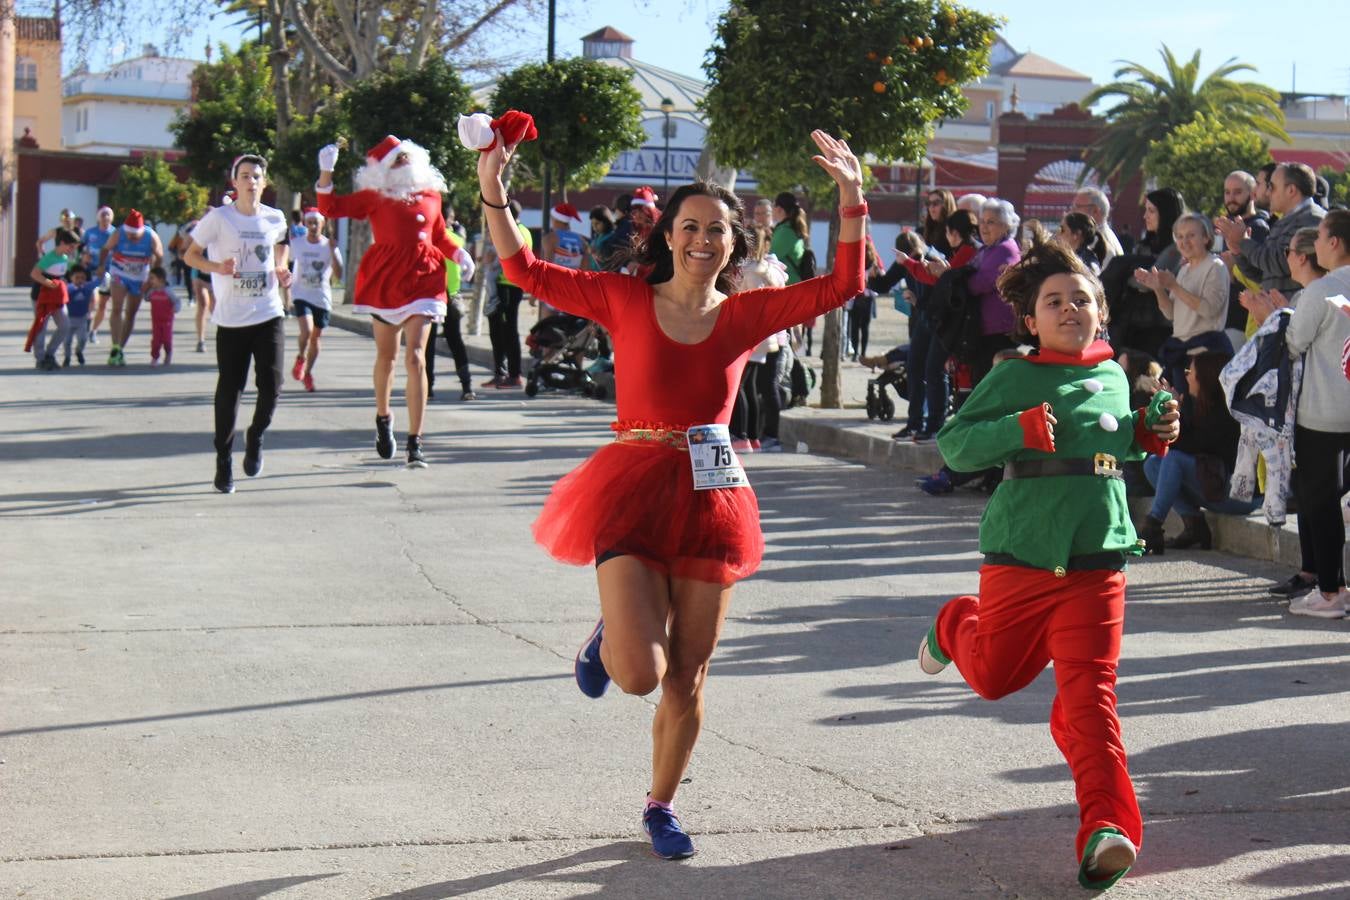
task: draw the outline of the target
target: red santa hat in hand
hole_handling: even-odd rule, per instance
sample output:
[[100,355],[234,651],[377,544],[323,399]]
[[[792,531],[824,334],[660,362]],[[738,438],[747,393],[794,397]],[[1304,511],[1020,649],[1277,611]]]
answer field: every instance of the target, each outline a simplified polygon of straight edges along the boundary
[[466,148],[483,152],[491,151],[496,145],[496,133],[500,134],[504,143],[508,147],[524,141],[533,141],[539,136],[532,115],[516,110],[509,110],[500,117],[492,119],[485,113],[477,113],[470,115],[461,115],[458,122],[458,131],[461,141]]
[[636,189],[633,193],[631,202],[631,206],[644,206],[650,208],[655,218],[658,212],[656,204],[658,199],[653,189],[648,186],[643,186]]
[[131,209],[126,216],[123,224],[126,229],[130,231],[141,231],[144,227],[144,221],[142,213],[135,209]]
[[561,203],[554,206],[551,211],[551,215],[554,220],[568,224],[572,228],[580,230],[584,227],[584,221],[576,207],[570,203]]

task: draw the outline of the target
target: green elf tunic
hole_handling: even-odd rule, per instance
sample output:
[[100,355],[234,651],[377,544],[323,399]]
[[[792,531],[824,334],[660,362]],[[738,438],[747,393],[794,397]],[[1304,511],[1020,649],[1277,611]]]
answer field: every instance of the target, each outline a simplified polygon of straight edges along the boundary
[[[1167,446],[1148,429],[1158,415],[1146,409],[1129,410],[1129,382],[1105,341],[1096,341],[1079,356],[1042,350],[1035,355],[998,364],[936,436],[939,449],[951,469],[972,472],[1017,460],[1093,460],[1096,454],[1110,454],[1119,463],[1141,459],[1148,453],[1164,453]],[[1123,479],[1082,473],[1005,479],[995,491],[981,519],[979,549],[985,554],[1058,573],[1074,568],[1121,568],[1127,555],[1138,555],[1142,550],[1131,521]],[[1100,560],[1119,552],[1119,565],[1072,565],[1074,558]],[[1049,404],[1055,419],[1053,447],[1047,433],[1044,404]]]

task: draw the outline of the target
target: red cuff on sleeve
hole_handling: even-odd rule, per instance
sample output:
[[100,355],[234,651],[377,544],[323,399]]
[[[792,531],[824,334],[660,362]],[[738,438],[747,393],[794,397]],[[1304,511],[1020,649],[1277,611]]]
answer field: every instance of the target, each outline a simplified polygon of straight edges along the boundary
[[1035,407],[1028,409],[1018,415],[1018,420],[1023,432],[1023,443],[1025,448],[1038,450],[1048,453],[1055,453],[1055,447],[1047,416],[1049,409],[1048,404],[1041,404]]
[[1149,429],[1146,423],[1147,408],[1142,408],[1136,411],[1134,437],[1138,446],[1146,452],[1160,457],[1165,456],[1170,445]]

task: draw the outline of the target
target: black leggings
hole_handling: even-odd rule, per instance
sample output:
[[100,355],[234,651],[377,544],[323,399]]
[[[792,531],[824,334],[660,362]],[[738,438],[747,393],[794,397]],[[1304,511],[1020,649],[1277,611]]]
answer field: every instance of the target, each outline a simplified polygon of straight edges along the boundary
[[254,363],[257,394],[254,415],[246,438],[250,440],[259,440],[271,422],[281,392],[285,350],[285,334],[282,316],[256,325],[237,328],[217,327],[215,344],[219,372],[214,401],[215,435],[214,445],[218,454],[229,454],[233,446],[235,425],[241,397],[246,385],[250,361]]
[[1342,562],[1345,539],[1345,527],[1340,508],[1340,497],[1346,492],[1347,486],[1343,478],[1346,455],[1350,453],[1350,434],[1318,431],[1296,426],[1294,441],[1297,464],[1294,475],[1294,488],[1298,506],[1297,518],[1303,568],[1316,574],[1320,591],[1333,593],[1346,582]]
[[872,317],[873,299],[862,295],[854,298],[852,307],[848,313],[849,340],[852,345],[854,358],[865,355],[869,337],[870,322]]
[[518,378],[521,374],[521,346],[518,328],[518,311],[523,298],[523,289],[517,286],[499,284],[497,288],[499,296],[498,307],[487,316],[493,356],[494,375]]
[[433,323],[430,330],[428,341],[428,350],[425,356],[428,387],[433,387],[435,380],[435,344],[438,333],[443,333],[455,364],[455,368],[463,390],[467,391],[471,389],[467,352],[462,335],[462,313],[452,304],[448,306],[444,322],[438,325]]
[[760,437],[760,407],[756,381],[757,374],[763,363],[746,362],[732,415],[731,432],[733,437],[757,441]]

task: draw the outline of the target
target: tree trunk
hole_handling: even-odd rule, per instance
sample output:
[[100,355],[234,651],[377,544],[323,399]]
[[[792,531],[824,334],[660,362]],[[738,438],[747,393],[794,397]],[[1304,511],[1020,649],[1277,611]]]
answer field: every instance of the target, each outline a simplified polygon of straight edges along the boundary
[[735,168],[722,166],[718,163],[712,150],[705,146],[700,154],[696,167],[695,174],[698,180],[719,185],[731,192],[735,192],[737,172]]
[[[836,308],[825,314],[821,348],[821,408],[842,409],[842,384],[840,367],[842,322],[842,308]],[[827,260],[827,270],[832,272],[835,262],[835,252],[840,228],[839,207],[839,193],[837,185],[830,195],[832,206],[828,237]]]
[[[286,40],[285,18],[281,0],[268,0],[267,10],[268,22],[271,31],[269,61],[271,66],[276,108],[276,120],[275,133],[277,146],[284,146],[293,114],[290,84],[289,64],[291,56]],[[277,198],[278,207],[289,214],[295,207],[295,192],[288,184],[278,183],[273,185]]]
[[14,0],[0,0],[0,208],[8,213],[10,186],[16,175],[16,168],[14,122],[15,77],[17,46],[17,26]]

